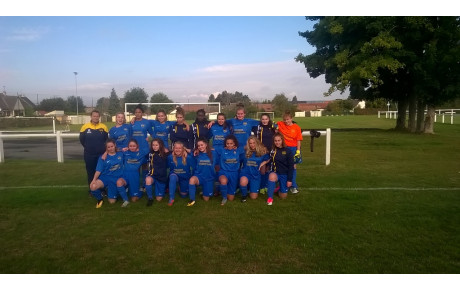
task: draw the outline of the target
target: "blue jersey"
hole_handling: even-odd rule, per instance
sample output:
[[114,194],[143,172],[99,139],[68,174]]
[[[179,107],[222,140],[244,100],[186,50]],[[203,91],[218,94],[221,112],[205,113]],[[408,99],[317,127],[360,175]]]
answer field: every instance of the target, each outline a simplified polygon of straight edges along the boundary
[[258,157],[254,151],[251,156],[249,158],[244,155],[243,167],[241,171],[241,174],[245,174],[248,178],[258,179],[260,177],[260,173],[259,169],[260,165],[263,161],[268,161],[270,158],[269,154],[265,154],[262,156]]
[[143,154],[139,151],[133,152],[129,150],[124,152],[123,151],[124,157],[124,171],[126,172],[131,171],[138,172],[141,165],[145,163],[145,155]]
[[113,155],[107,154],[107,156],[105,160],[102,159],[102,157],[99,157],[98,162],[95,170],[101,172],[100,176],[121,177],[123,173],[123,153],[119,152],[117,152]]
[[240,169],[240,164],[244,157],[244,149],[242,148],[238,148],[233,150],[225,149],[226,148],[219,150],[216,151],[217,155],[217,164],[220,165],[220,170],[222,170],[228,172],[236,172]]
[[112,127],[109,131],[109,138],[113,139],[116,143],[117,150],[120,151],[124,148],[128,147],[129,141],[131,138],[132,134],[132,130],[131,125],[127,124],[122,124],[121,126],[117,127],[116,126]]
[[194,175],[197,176],[201,177],[207,181],[214,181],[216,177],[215,164],[216,166],[216,152],[213,150],[211,151],[212,155],[212,161],[209,157],[207,153],[204,153],[200,152],[195,158],[195,165],[196,163]]
[[172,126],[173,127],[176,123],[177,122],[170,121],[166,121],[162,123],[157,120],[150,120],[152,126],[154,130],[153,138],[158,138],[162,140],[163,141],[166,148],[169,148],[169,142],[168,144],[169,134]]
[[247,140],[251,134],[252,127],[256,126],[260,123],[259,122],[258,120],[250,119],[244,118],[246,119],[240,120],[234,118],[227,121],[232,127],[232,133],[234,134],[238,141],[240,149],[241,148],[243,148],[246,144]]
[[218,125],[220,124],[214,123],[211,128],[209,132],[212,139],[212,144],[215,150],[216,149],[225,147],[224,142],[225,138],[231,133],[231,129],[228,125],[224,130],[224,126]]
[[192,155],[188,154],[186,158],[186,163],[184,166],[183,162],[182,157],[176,157],[176,160],[177,164],[174,162],[172,154],[168,156],[168,166],[170,170],[170,174],[176,174],[179,178],[184,179],[188,179],[192,176],[193,170],[195,166],[195,160]]
[[138,121],[134,121],[134,124],[131,125],[132,129],[132,138],[133,138],[137,141],[139,145],[139,149],[142,153],[146,155],[150,150],[150,148],[149,144],[147,140],[148,136],[148,132],[152,137],[154,133],[151,126],[150,120],[148,120],[143,118],[142,120]]

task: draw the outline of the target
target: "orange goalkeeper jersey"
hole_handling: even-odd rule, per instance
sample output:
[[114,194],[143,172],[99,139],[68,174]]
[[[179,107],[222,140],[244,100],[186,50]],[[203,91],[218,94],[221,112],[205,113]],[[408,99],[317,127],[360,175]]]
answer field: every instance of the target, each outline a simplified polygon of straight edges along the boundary
[[277,122],[278,127],[278,131],[284,136],[285,142],[288,147],[297,147],[297,141],[302,140],[303,140],[301,129],[297,124],[293,124],[289,126],[288,126],[282,121],[278,121],[280,122]]

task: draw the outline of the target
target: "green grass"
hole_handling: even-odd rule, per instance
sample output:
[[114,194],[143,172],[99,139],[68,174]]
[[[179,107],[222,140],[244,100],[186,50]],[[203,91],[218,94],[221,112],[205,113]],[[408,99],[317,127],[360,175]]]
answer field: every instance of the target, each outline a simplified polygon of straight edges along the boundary
[[[334,117],[296,119],[303,128],[332,128],[332,151],[330,166],[324,166],[324,138],[315,139],[315,152],[309,152],[309,136],[302,142],[304,163],[299,167],[298,178],[301,192],[282,201],[277,196],[272,207],[265,206],[264,196],[244,204],[238,201],[230,202],[222,208],[216,198],[207,203],[199,199],[194,207],[186,207],[186,200],[179,198],[173,207],[168,207],[164,201],[147,208],[145,198],[123,210],[119,203],[112,205],[105,203],[101,209],[95,209],[95,200],[89,197],[85,188],[85,169],[82,161],[66,161],[64,165],[49,161],[20,161],[8,160],[0,166],[0,245],[5,251],[0,258],[0,273],[295,273],[460,273],[460,153],[458,149],[460,125],[435,125],[435,135],[407,134],[393,131],[394,121],[357,116]],[[18,186],[56,186],[52,187],[10,188]],[[60,189],[59,185],[77,185]]]

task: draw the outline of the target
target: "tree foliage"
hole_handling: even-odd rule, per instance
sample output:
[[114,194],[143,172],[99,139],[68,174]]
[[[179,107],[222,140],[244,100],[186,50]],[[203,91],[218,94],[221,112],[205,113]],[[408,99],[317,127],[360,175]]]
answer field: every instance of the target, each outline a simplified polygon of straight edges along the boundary
[[[326,96],[336,91],[342,92],[349,88],[350,97],[370,101],[380,97],[398,103],[399,116],[396,127],[401,129],[406,127],[406,110],[409,109],[409,129],[414,132],[416,126],[419,130],[424,117],[422,109],[426,106],[436,106],[457,97],[460,93],[460,24],[459,17],[307,17],[308,20],[316,21],[313,31],[300,32],[298,33],[317,49],[313,54],[307,55],[299,54],[295,60],[304,64],[309,75],[314,78],[325,74],[326,82],[331,85]],[[415,111],[420,112],[415,123]]]
[[250,98],[242,93],[237,91],[234,93],[230,93],[226,91],[222,91],[224,92],[219,93],[214,102],[220,102],[222,106],[227,106],[231,104],[235,104],[240,103],[244,104],[245,106],[249,106],[251,102]]
[[[169,97],[165,94],[161,92],[160,92],[153,94],[150,99],[151,104],[152,103],[173,103],[173,100],[169,99]],[[173,110],[174,110],[175,106],[173,105],[151,105],[150,108],[152,113],[157,113],[159,109],[163,109],[168,113]]]
[[275,96],[272,101],[272,105],[276,116],[281,116],[287,111],[291,112],[293,115],[296,110],[297,106],[291,102],[289,100],[285,95],[286,94],[281,93],[276,95]]
[[121,110],[121,106],[119,97],[118,97],[114,88],[112,88],[110,96],[108,101],[108,113],[113,116],[114,115],[118,112],[122,111]]
[[[137,87],[135,87],[125,92],[124,97],[124,103],[147,103],[148,101],[148,95],[143,88]],[[129,108],[131,112],[134,112],[134,106],[129,107]]]
[[[56,98],[43,99],[40,103],[39,105],[39,109],[45,111],[50,112],[56,110],[66,110],[67,105],[65,100],[64,99],[60,97],[56,97]],[[76,112],[76,107],[75,110]]]

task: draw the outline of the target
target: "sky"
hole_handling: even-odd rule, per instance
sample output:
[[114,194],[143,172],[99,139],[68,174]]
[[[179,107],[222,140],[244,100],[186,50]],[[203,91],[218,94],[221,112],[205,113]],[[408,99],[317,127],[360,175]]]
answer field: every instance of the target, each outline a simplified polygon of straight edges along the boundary
[[[303,64],[295,62],[294,58],[300,53],[311,54],[315,50],[298,33],[313,29],[313,22],[307,21],[303,15],[323,11],[313,6],[292,6],[287,12],[295,15],[285,15],[283,6],[274,6],[258,15],[251,5],[244,6],[244,10],[238,10],[238,6],[223,6],[222,10],[209,5],[209,13],[204,9],[188,6],[196,1],[173,2],[163,9],[142,9],[147,7],[133,5],[138,0],[130,1],[132,5],[120,6],[113,10],[102,4],[94,6],[84,0],[77,5],[45,9],[41,0],[22,5],[23,0],[17,0],[10,14],[2,12],[0,16],[0,89],[10,95],[23,94],[36,103],[44,99],[55,97],[81,96],[86,106],[95,105],[98,98],[108,97],[113,87],[120,98],[125,92],[135,87],[143,88],[149,96],[160,91],[176,102],[206,102],[210,94],[217,94],[225,90],[232,93],[237,91],[247,95],[253,100],[271,100],[277,94],[283,93],[290,99],[295,96],[301,101],[330,100],[349,97],[346,93],[342,95],[338,93],[326,98],[322,95],[329,87],[323,76],[313,79],[309,77]],[[331,2],[331,7],[340,8],[341,2]],[[232,3],[243,5],[246,1],[238,1]],[[256,15],[252,16],[230,16],[226,15]],[[297,1],[285,0],[286,4]],[[406,10],[398,10],[404,14]],[[116,4],[120,1],[111,1]]]
[[283,93],[290,98],[297,96],[298,100],[321,100],[328,87],[323,76],[313,80],[309,77],[303,64],[295,62],[294,58],[300,53],[309,54],[314,52],[313,48],[299,35],[299,31],[311,30],[313,23],[300,16],[276,17],[257,16],[253,17],[157,17],[116,17],[107,16],[103,17],[0,17],[0,85],[9,95],[23,94],[33,101],[54,96],[64,97],[79,94],[87,105],[101,97],[108,97],[113,87],[120,98],[133,87],[143,88],[149,96],[158,92],[163,92],[176,102],[206,102],[210,94],[222,92],[242,92],[254,100],[272,99],[276,94]]

